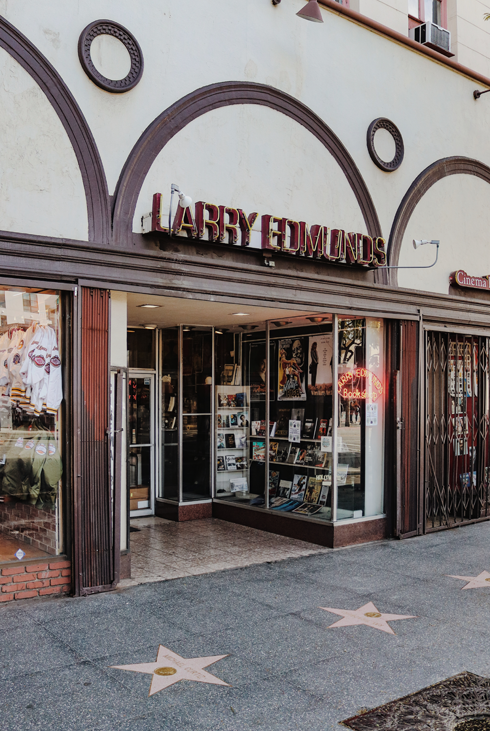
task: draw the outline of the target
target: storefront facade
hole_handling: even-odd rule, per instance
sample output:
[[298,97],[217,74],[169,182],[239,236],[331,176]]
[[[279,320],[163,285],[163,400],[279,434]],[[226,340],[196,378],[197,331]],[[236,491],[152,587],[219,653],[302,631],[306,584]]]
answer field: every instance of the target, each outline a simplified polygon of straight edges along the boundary
[[[490,160],[484,145],[489,112],[471,96],[481,77],[364,21],[362,17],[325,0],[323,26],[305,23],[287,6],[252,0],[244,10],[249,30],[236,47],[227,39],[225,55],[210,51],[200,30],[210,23],[201,7],[189,18],[178,0],[169,0],[156,10],[166,43],[126,3],[86,3],[76,16],[61,17],[55,3],[48,3],[45,34],[35,16],[10,7],[0,19],[0,59],[7,84],[0,93],[3,111],[0,249],[0,354],[7,353],[0,376],[0,437],[3,447],[0,495],[0,577],[3,601],[68,592],[80,595],[113,589],[131,570],[130,518],[152,515],[178,520],[216,517],[334,547],[392,537],[407,537],[488,518],[490,496],[488,258],[486,241]],[[198,43],[203,60],[176,75],[171,59],[177,36]],[[223,29],[239,22],[239,10],[222,0]],[[350,48],[341,69],[333,61]]]

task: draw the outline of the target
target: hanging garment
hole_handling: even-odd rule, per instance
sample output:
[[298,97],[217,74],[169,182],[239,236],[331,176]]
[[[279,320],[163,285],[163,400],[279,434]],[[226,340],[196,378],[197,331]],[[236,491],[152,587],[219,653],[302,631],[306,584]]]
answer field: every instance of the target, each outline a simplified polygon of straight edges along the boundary
[[10,448],[7,450],[2,485],[2,492],[15,498],[23,501],[27,500],[29,493],[29,477],[26,473],[26,464],[23,458],[24,446],[24,437],[18,437],[12,441]]
[[45,400],[45,408],[48,413],[56,414],[63,398],[61,363],[55,331],[50,328],[52,333],[52,343],[49,363],[46,367],[48,376],[47,389]]
[[62,476],[62,462],[61,457],[56,439],[51,436],[48,439],[48,452],[43,466],[41,488],[40,499],[44,503],[48,503],[54,505],[56,500],[58,490],[59,482]]
[[10,343],[10,335],[7,330],[0,338],[0,386],[6,386],[8,383],[8,372],[7,361],[8,353],[7,353]]
[[35,335],[35,327],[31,326],[23,334],[20,330],[20,335],[12,352],[9,356],[7,363],[9,372],[10,392],[11,397],[21,401],[21,403],[26,401],[25,395],[26,389],[21,373],[26,358]]

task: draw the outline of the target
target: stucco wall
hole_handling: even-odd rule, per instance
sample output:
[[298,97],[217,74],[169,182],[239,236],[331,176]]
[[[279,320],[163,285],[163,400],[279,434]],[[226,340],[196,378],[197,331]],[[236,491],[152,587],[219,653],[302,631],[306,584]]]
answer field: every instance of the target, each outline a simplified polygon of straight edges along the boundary
[[0,229],[48,236],[86,239],[88,231],[87,212],[84,189],[77,161],[70,142],[58,117],[43,92],[27,72],[4,49],[0,49]]
[[[127,156],[146,127],[170,105],[204,85],[231,80],[251,81],[276,87],[297,98],[330,126],[354,159],[373,197],[384,234],[387,238],[399,203],[417,175],[436,160],[455,155],[478,159],[490,166],[490,148],[487,143],[490,107],[485,96],[477,103],[472,97],[475,81],[325,9],[323,25],[308,23],[295,16],[305,0],[290,0],[276,7],[264,0],[214,0],[213,7],[190,0],[167,0],[149,3],[140,13],[130,0],[87,0],[67,9],[64,0],[46,0],[41,4],[28,0],[0,0],[0,11],[48,57],[67,83],[93,130],[112,193]],[[149,210],[152,193],[175,181],[194,197],[239,204],[260,211],[301,218],[320,218],[329,225],[329,207],[339,211],[340,225],[351,228],[358,212],[337,170],[313,138],[276,112],[238,109],[214,112],[180,132],[153,166],[138,205],[138,215]],[[141,84],[126,94],[111,94],[96,87],[81,70],[77,54],[77,41],[82,28],[97,18],[112,18],[130,29],[141,44],[145,57],[145,71]],[[366,148],[366,131],[372,119],[386,115],[399,126],[405,141],[405,159],[400,169],[389,175],[373,165]],[[484,184],[473,190],[465,179],[458,187],[451,186],[443,206],[456,211],[461,195],[481,211],[488,204]],[[476,264],[485,260],[484,233],[466,242],[467,255]],[[418,272],[403,273],[403,285],[421,288]],[[74,195],[63,210],[77,213]],[[442,287],[431,277],[426,280],[428,289]],[[392,0],[393,12],[403,14],[398,0]],[[10,227],[22,229],[21,220],[11,220]],[[36,218],[35,230],[43,234],[44,230]],[[64,197],[71,185],[60,185]],[[329,186],[325,200],[320,191]],[[417,262],[426,254],[418,251]]]

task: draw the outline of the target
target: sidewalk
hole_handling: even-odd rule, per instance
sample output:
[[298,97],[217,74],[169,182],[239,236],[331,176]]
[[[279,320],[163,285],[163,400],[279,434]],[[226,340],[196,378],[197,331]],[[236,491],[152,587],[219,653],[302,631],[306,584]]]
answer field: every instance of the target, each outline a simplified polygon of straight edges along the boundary
[[[463,671],[490,676],[490,582],[478,588],[461,591],[467,582],[445,574],[473,577],[490,570],[489,548],[490,524],[485,523],[404,541],[361,546],[184,578],[129,587],[113,593],[86,598],[42,601],[0,608],[0,727],[6,731],[28,730],[193,731],[225,729],[229,731],[334,731],[342,720]],[[355,621],[368,614],[367,622],[383,624],[383,614],[417,617],[387,621],[396,635],[364,624],[329,628],[343,618],[320,607],[362,611]],[[148,674],[109,667],[146,663]],[[230,686],[198,682],[208,673]],[[171,651],[164,650],[155,664],[159,644]],[[186,673],[195,680],[174,681]],[[203,658],[186,664],[180,658]],[[226,656],[207,666],[205,661]],[[377,611],[365,609],[371,601]],[[157,686],[163,689],[148,697]]]

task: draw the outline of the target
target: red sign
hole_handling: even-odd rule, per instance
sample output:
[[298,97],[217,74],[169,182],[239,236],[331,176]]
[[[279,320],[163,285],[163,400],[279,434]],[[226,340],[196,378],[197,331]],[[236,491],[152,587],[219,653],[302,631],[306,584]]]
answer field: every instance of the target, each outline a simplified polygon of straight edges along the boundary
[[[295,256],[320,259],[335,263],[373,268],[386,267],[386,241],[380,237],[374,238],[364,234],[348,232],[319,225],[308,226],[305,222],[276,217],[271,215],[263,215],[260,220],[261,226],[261,250],[275,251]],[[257,211],[247,215],[243,210],[199,201],[195,205],[193,214],[192,207],[184,209],[178,205],[171,232],[175,235],[185,232],[190,239],[206,239],[211,243],[239,244],[243,247],[250,246],[252,233],[259,217]],[[160,232],[169,233],[168,226],[163,225],[162,204],[162,194],[154,194],[151,226],[143,232]]]
[[382,384],[378,377],[370,371],[364,368],[358,368],[341,375],[338,381],[338,393],[343,398],[349,399],[368,400],[374,403],[382,394],[384,389]]
[[486,290],[490,290],[490,286],[489,275],[485,275],[480,277],[474,277],[470,276],[463,270],[459,270],[450,276],[450,283],[458,285],[461,287],[475,289]]

